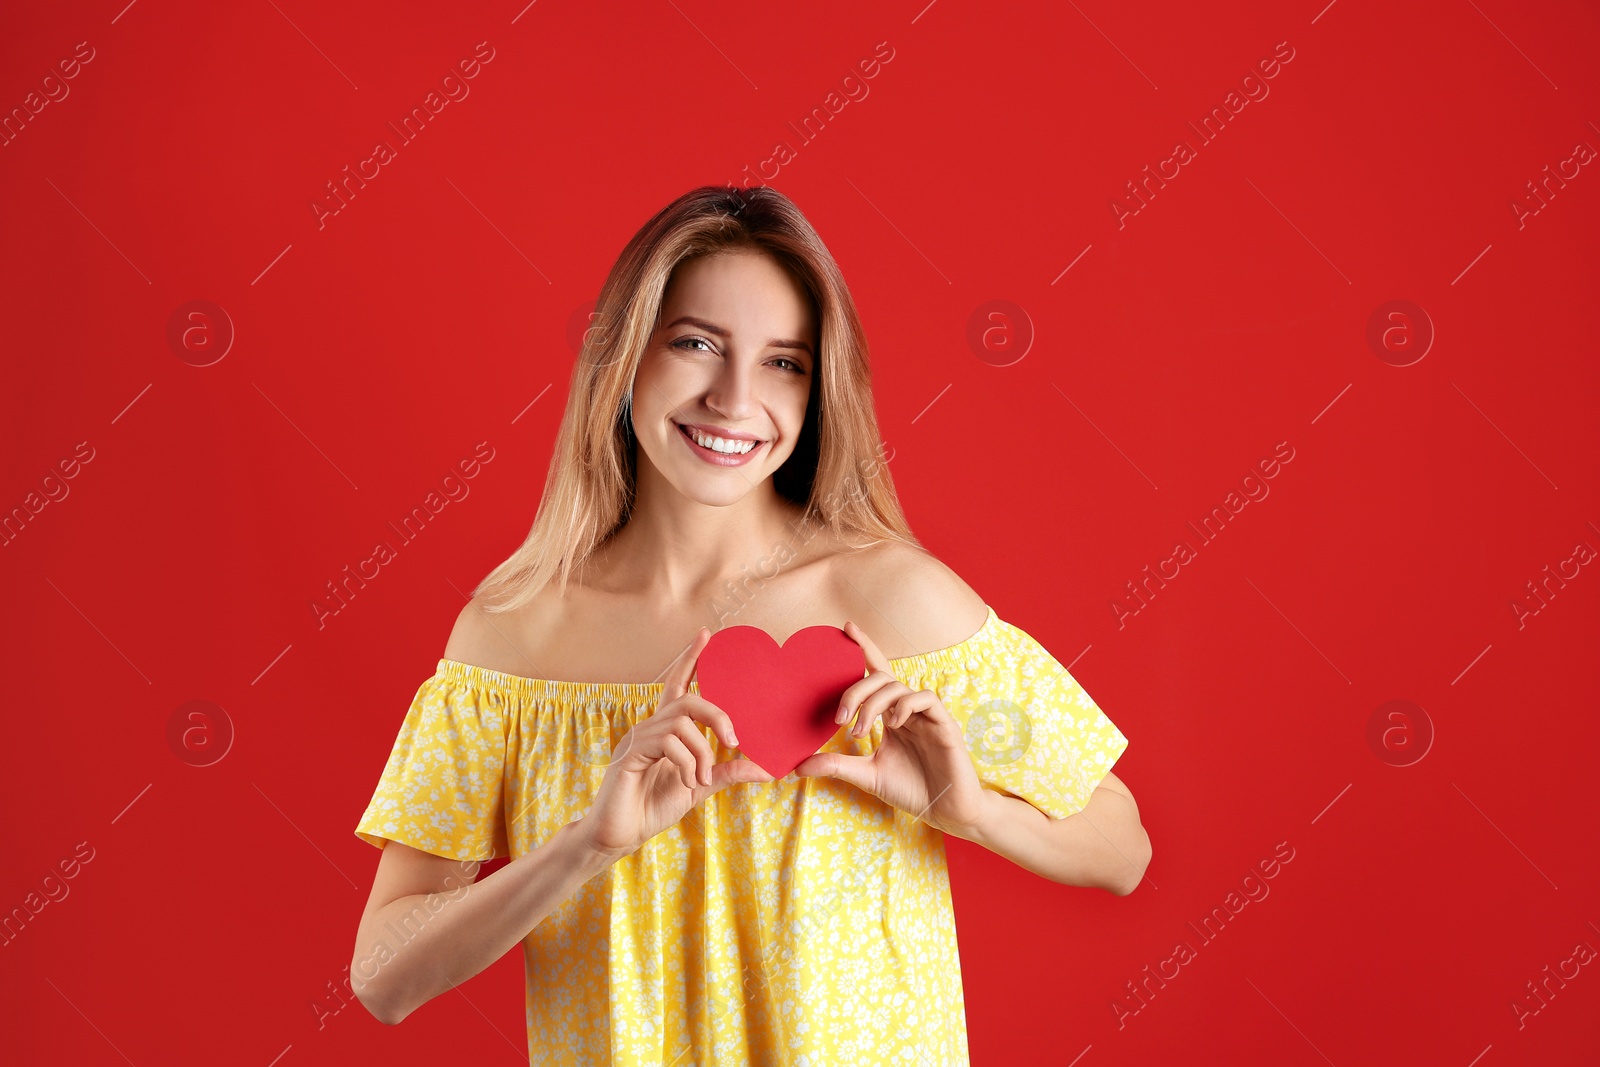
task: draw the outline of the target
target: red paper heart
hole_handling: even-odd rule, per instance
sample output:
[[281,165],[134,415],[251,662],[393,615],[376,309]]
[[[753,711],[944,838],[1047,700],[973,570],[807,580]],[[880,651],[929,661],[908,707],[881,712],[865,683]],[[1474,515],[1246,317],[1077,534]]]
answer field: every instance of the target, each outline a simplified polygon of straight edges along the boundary
[[845,689],[865,676],[864,650],[839,627],[819,625],[798,630],[780,647],[770,635],[755,626],[739,625],[717,630],[698,657],[695,676],[700,695],[726,712],[735,727],[740,752],[777,778],[784,778],[842,728],[834,718]]

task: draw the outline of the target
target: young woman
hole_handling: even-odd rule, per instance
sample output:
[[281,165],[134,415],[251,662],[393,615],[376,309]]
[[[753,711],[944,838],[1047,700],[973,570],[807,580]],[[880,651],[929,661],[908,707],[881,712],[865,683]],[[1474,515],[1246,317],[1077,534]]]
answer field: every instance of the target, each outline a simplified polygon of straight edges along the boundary
[[[526,543],[486,577],[457,619],[435,674],[419,688],[357,835],[383,850],[352,958],[352,985],[372,1014],[391,1025],[523,944],[531,1064],[967,1064],[966,1024],[943,835],[972,840],[1053,881],[1127,894],[1140,882],[1151,852],[1131,793],[1109,770],[1129,743],[1059,663],[915,542],[881,458],[863,330],[837,264],[796,206],[773,189],[700,187],[665,207],[632,238],[607,278],[574,372],[544,493]],[[835,736],[782,780],[742,757],[729,715],[699,695],[693,669],[713,630],[732,623],[760,627],[781,642],[807,625],[840,625],[862,648],[869,672],[845,692]],[[479,882],[479,860],[510,858]]]

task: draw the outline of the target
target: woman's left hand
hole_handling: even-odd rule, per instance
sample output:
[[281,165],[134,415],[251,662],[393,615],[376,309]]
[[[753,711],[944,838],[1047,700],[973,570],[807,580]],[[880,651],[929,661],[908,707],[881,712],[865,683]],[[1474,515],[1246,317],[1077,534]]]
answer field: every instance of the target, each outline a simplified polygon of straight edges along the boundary
[[884,722],[883,740],[869,757],[822,751],[806,758],[795,770],[800,777],[828,777],[845,781],[951,835],[969,838],[987,805],[966,743],[963,729],[932,690],[913,691],[891,673],[889,661],[859,626],[847,621],[844,631],[863,648],[870,673],[845,691],[841,702],[855,720],[854,736],[866,737],[876,719]]

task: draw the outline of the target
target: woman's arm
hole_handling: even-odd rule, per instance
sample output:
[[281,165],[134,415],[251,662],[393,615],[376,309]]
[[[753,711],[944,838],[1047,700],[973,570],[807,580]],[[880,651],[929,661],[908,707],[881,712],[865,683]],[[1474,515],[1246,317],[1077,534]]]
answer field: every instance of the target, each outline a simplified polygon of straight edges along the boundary
[[377,1020],[393,1026],[430,999],[472,978],[500,958],[593,876],[606,869],[614,859],[591,846],[582,819],[566,824],[547,841],[477,883],[477,866],[423,852],[393,841],[384,846],[371,894],[360,922],[351,968],[351,988]]
[[1120,779],[1108,772],[1084,809],[1063,819],[1054,819],[1024,800],[984,789],[985,811],[976,824],[955,835],[975,842],[1041,876],[1062,884],[1101,888],[1121,897],[1130,894],[1142,879],[1152,854],[1149,838],[1141,824],[1134,797]]

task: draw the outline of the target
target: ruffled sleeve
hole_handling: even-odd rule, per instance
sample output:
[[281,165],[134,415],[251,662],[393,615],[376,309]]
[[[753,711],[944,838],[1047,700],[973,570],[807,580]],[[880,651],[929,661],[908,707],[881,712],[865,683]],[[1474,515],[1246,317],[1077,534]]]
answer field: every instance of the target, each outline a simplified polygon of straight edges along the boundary
[[439,671],[421,685],[405,717],[377,787],[354,832],[359,838],[382,849],[391,839],[435,855],[458,860],[484,860],[508,855],[503,800],[507,730],[505,703],[447,670],[442,662]]
[[1064,818],[1086,808],[1091,795],[1128,746],[1128,740],[1068,671],[1028,633],[997,618],[991,618],[988,633],[970,649],[942,699],[964,730],[968,747],[982,785],[1026,800],[1053,818]]

